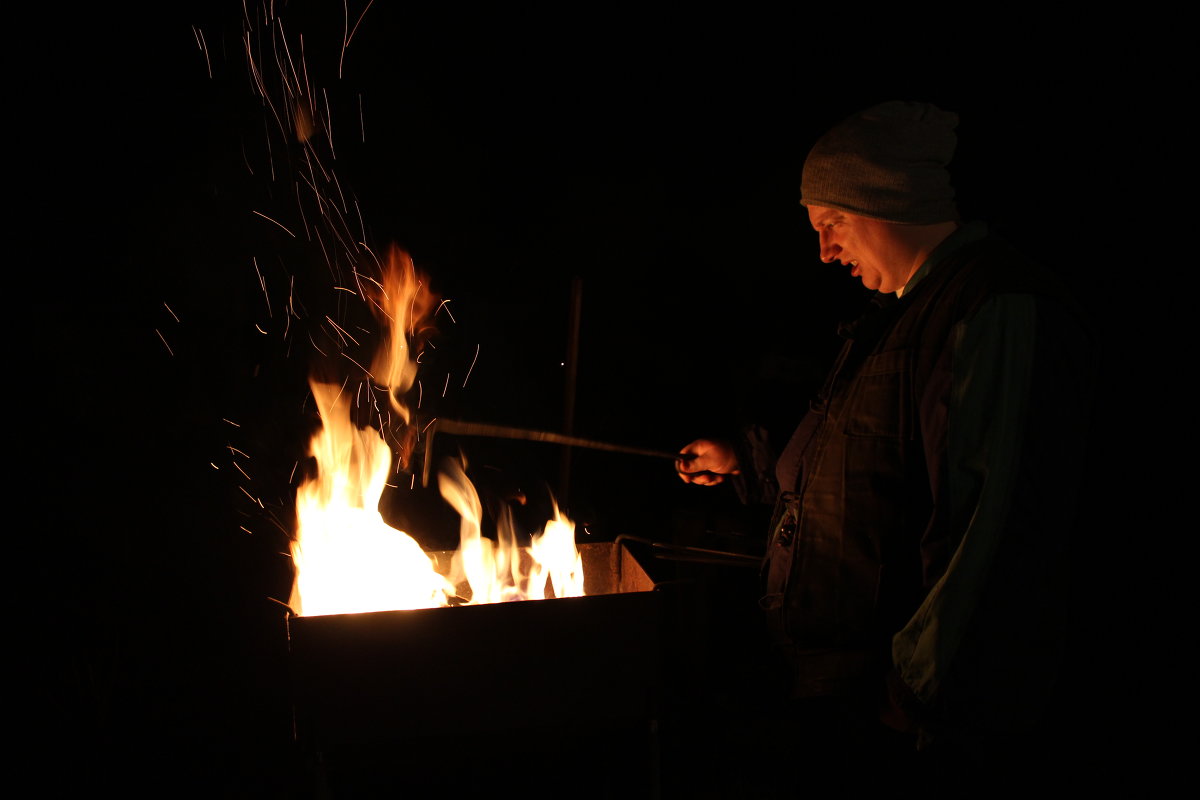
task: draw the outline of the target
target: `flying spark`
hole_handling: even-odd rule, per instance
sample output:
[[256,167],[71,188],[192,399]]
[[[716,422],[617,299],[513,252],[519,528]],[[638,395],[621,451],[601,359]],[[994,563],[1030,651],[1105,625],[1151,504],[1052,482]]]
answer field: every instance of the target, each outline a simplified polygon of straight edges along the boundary
[[349,377],[347,377],[340,388],[338,393],[330,404],[330,408],[331,412],[336,405],[349,381]]
[[311,333],[308,333],[308,338],[314,349],[323,357],[327,355],[316,343],[313,339]]
[[272,218],[256,210],[252,210],[253,213],[275,224],[294,238],[297,238],[295,234],[285,226]]
[[[277,25],[280,33],[279,40],[282,42],[288,65],[291,71],[295,85],[299,88],[300,83],[292,58],[288,45],[286,36],[283,31],[283,24],[282,19],[277,19]],[[286,87],[286,73],[283,76]]]
[[417,292],[414,292],[410,305],[409,320],[409,335],[415,335],[415,314],[414,312],[416,299],[423,285],[423,281],[418,281],[417,288]]
[[[326,136],[330,149],[330,155],[336,160],[332,136],[332,127],[333,117],[330,111],[328,98],[326,90],[322,87],[322,94],[325,100],[326,112],[325,126]],[[344,198],[343,199],[343,207],[345,207]],[[306,73],[308,69],[305,67]],[[336,181],[336,175],[334,179]]]
[[[312,241],[313,235],[307,223],[307,216],[304,212],[303,204],[301,199],[299,182],[295,182],[294,186],[296,198],[296,202],[300,212],[302,223],[304,226],[307,241]],[[318,241],[320,241],[319,232],[318,233]],[[325,260],[328,260],[327,255]]]
[[269,294],[265,285],[265,280],[257,263],[256,257],[252,256],[252,261],[262,289],[266,303],[269,317],[273,317],[270,301]]
[[173,351],[160,331],[156,327],[155,332],[159,337],[163,344],[166,348],[169,354],[173,357],[174,355]]
[[344,352],[340,352],[341,355],[349,360],[358,367],[373,381],[375,380],[374,376],[369,371],[347,354]]
[[254,173],[254,167],[250,166],[250,157],[246,155],[246,141],[244,138],[241,143],[242,147],[242,162],[246,167],[246,171],[253,175]]
[[193,26],[194,33],[196,37],[198,45],[204,54],[206,62],[206,66],[209,79],[211,80],[213,76],[212,73],[211,62],[204,37],[202,30],[198,26]]
[[[365,230],[365,223],[362,215],[361,208],[356,198],[353,198],[357,216],[360,224],[360,229],[361,239],[366,239]],[[378,264],[378,259],[376,259],[376,263]],[[362,244],[361,240],[359,243]]]
[[325,319],[343,336],[353,342],[356,346],[360,344],[356,339],[340,326],[330,317],[326,315]]
[[465,389],[471,373],[474,367],[479,355],[480,351],[480,344],[477,344],[476,352],[463,383],[463,388]]
[[[381,263],[376,255],[370,247],[363,241],[359,241],[358,244],[364,248],[373,259],[375,262],[377,267],[382,271],[383,268]],[[386,298],[386,293],[382,284],[378,280],[374,279],[369,276],[364,274],[363,277],[377,285]]]
[[346,51],[363,18],[375,0],[370,0],[360,15],[353,28],[347,34],[348,22],[348,10],[345,1],[343,2],[344,12],[344,35],[341,55],[339,59],[338,74],[339,79],[342,78],[343,65]]
[[[290,331],[290,325],[291,317],[294,313],[294,309],[292,304],[292,300],[294,288],[294,276],[290,276],[288,301],[287,305],[289,313],[285,313],[285,328],[282,336],[286,340]],[[289,351],[290,349],[290,341],[289,343]]]
[[339,181],[336,173],[332,169],[331,172],[332,178],[342,204],[343,213],[348,214],[349,210]]

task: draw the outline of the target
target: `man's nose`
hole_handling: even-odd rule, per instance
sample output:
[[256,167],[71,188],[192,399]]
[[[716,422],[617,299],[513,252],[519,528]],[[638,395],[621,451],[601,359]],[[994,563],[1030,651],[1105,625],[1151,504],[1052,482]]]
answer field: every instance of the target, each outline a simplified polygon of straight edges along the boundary
[[820,255],[820,259],[825,263],[830,263],[835,260],[841,248],[832,242],[829,234],[824,231],[819,231]]

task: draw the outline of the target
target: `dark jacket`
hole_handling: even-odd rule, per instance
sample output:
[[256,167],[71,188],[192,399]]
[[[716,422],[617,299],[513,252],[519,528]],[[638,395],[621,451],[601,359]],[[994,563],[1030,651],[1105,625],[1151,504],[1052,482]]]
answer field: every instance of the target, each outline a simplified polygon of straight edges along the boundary
[[[1044,490],[1045,465],[1032,465],[1020,442],[1003,443],[1014,449],[1002,468],[989,462],[986,449],[974,469],[983,475],[1004,469],[1011,492],[984,512],[971,494],[982,490],[951,477],[954,426],[977,426],[965,436],[985,440],[992,419],[988,408],[955,408],[965,367],[989,370],[992,364],[970,365],[955,362],[965,327],[988,302],[1003,296],[1021,296],[1038,309],[1039,331],[1047,308],[1057,320],[1070,305],[1061,286],[1002,240],[976,231],[949,239],[931,255],[932,269],[902,298],[878,295],[866,315],[842,330],[846,340],[828,380],[779,460],[780,495],[764,565],[765,591],[763,602],[772,630],[795,668],[797,696],[837,694],[880,685],[893,668],[893,638],[908,624],[927,601],[981,513],[991,514],[997,542],[1028,540],[1031,515],[1008,511],[1030,503],[1016,496]],[[1021,360],[1017,404],[1022,432],[1045,435],[1040,405],[1074,403],[1079,391],[1061,392],[1047,366],[1057,358],[1039,337]],[[913,680],[915,690],[929,703],[936,681]],[[973,578],[980,587],[968,593],[971,603],[985,605],[984,581]],[[1048,552],[1062,552],[1057,532],[1038,545]],[[953,657],[963,636],[951,625],[954,636],[944,661]],[[986,566],[1008,551],[988,547]],[[992,398],[973,397],[972,403],[990,403]],[[1021,581],[1015,573],[999,580]]]

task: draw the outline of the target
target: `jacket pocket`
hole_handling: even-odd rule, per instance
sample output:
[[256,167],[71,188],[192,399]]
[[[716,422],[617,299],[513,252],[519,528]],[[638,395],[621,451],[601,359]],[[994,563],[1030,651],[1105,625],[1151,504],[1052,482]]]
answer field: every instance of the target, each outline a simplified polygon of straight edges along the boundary
[[854,381],[845,411],[845,429],[846,435],[894,439],[906,438],[910,432],[913,409],[911,394],[911,369],[913,350],[901,349],[871,355],[865,360]]

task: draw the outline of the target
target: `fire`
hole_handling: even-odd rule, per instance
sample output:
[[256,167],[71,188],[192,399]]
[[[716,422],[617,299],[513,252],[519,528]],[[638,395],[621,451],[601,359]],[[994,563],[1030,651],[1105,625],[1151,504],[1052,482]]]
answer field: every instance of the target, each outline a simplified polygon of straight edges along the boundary
[[474,488],[459,465],[451,460],[439,477],[439,488],[443,497],[460,513],[460,546],[452,561],[451,576],[458,580],[465,580],[470,587],[472,602],[485,603],[545,599],[547,584],[551,585],[555,597],[580,596],[584,594],[582,557],[574,542],[574,524],[556,511],[555,518],[547,522],[541,534],[533,537],[528,551],[518,547],[510,518],[499,520],[496,544],[481,534],[481,504]]
[[[317,464],[316,475],[297,488],[297,532],[291,547],[296,573],[290,605],[297,614],[306,616],[436,607],[464,601],[472,604],[546,598],[548,586],[554,597],[584,595],[582,561],[574,539],[574,524],[557,512],[527,549],[519,547],[510,519],[499,520],[496,543],[481,534],[482,506],[476,491],[458,462],[448,461],[439,477],[440,493],[460,513],[460,545],[445,576],[413,537],[386,524],[377,508],[393,465],[393,452],[379,431],[355,426],[351,412],[353,399],[344,395],[339,385],[312,380],[310,384],[323,425],[311,441],[310,452]],[[392,412],[406,424],[412,420],[402,398],[416,379],[418,350],[436,300],[404,251],[393,247],[383,279],[368,298],[384,333],[372,363],[371,378],[388,390]],[[401,463],[407,463],[408,452],[401,452]]]

